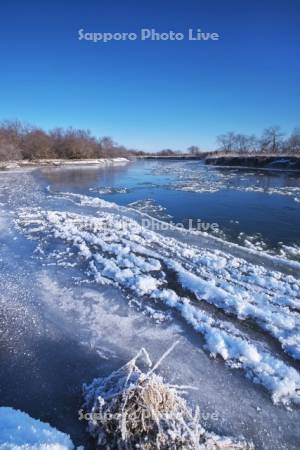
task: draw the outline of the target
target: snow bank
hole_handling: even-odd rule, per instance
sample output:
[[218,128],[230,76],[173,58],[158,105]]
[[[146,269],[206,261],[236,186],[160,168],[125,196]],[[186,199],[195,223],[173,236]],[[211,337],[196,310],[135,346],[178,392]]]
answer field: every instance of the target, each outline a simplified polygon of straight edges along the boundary
[[123,157],[118,157],[114,158],[87,159],[74,160],[62,159],[42,159],[32,160],[8,161],[0,162],[0,170],[11,170],[24,167],[41,167],[45,166],[49,167],[64,166],[103,166],[125,164],[131,161],[127,158]]
[[32,418],[26,413],[7,407],[0,407],[0,450],[70,450],[75,448],[69,436],[52,427],[48,424]]

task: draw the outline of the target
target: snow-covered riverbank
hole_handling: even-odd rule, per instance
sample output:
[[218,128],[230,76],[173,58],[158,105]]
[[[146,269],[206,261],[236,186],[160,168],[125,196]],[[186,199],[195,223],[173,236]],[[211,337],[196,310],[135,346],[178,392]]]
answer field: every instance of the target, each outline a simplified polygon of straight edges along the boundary
[[10,171],[24,168],[29,169],[35,169],[39,167],[58,167],[65,166],[70,167],[77,166],[86,166],[105,167],[111,165],[128,163],[129,159],[122,157],[118,157],[114,158],[87,159],[74,160],[60,159],[50,159],[34,160],[6,161],[0,162],[0,170]]

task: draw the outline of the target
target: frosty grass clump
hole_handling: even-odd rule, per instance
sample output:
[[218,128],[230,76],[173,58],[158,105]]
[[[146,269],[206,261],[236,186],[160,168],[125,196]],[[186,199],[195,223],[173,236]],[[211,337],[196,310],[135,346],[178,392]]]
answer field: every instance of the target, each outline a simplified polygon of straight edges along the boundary
[[[183,391],[191,387],[170,385],[164,382],[163,378],[155,373],[162,360],[167,356],[177,343],[175,343],[153,367],[148,354],[145,349],[141,349],[134,358],[125,365],[107,377],[95,379],[90,385],[84,385],[84,409],[89,412],[88,431],[96,440],[98,448],[126,450],[136,449],[149,450],[249,450],[254,448],[252,444],[226,437],[222,437],[206,431],[200,422],[200,413],[198,408],[193,412],[182,395]],[[136,363],[143,356],[149,368],[148,372],[143,372]]]

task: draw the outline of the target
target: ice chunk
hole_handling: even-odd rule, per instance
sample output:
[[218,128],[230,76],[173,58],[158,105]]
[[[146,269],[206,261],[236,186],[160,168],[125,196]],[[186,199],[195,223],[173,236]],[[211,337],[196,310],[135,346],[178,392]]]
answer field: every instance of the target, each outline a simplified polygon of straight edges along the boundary
[[27,414],[9,407],[0,407],[0,450],[71,450],[75,448],[69,436],[52,427],[48,424],[32,418]]

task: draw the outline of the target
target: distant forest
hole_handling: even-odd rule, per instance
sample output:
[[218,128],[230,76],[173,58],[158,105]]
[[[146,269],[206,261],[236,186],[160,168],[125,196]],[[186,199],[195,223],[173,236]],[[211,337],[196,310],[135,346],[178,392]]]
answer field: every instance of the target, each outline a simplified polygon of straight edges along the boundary
[[[278,155],[276,154],[296,155],[300,156],[300,128],[295,128],[290,136],[286,136],[279,126],[273,126],[265,129],[260,137],[233,132],[229,132],[218,136],[216,150],[208,153],[211,154],[222,154],[267,155]],[[192,146],[188,148],[189,153],[196,154],[201,153],[201,148],[197,146]]]
[[61,159],[87,159],[91,158],[126,157],[133,153],[124,147],[117,144],[109,137],[104,137],[99,139],[95,137],[87,130],[68,128],[69,129],[56,128],[48,132],[36,127],[25,125],[18,121],[4,121],[0,123],[0,160],[4,161],[11,160]]
[[278,126],[268,127],[263,133],[261,137],[230,132],[217,137],[217,149],[213,152],[208,152],[196,145],[192,145],[185,151],[167,149],[150,153],[129,149],[114,142],[112,138],[108,137],[97,138],[88,130],[69,128],[65,129],[56,128],[47,132],[40,128],[24,124],[19,121],[1,121],[0,126],[0,161],[48,159],[78,159],[143,156],[148,154],[152,155],[167,156],[187,154],[196,155],[212,154],[216,153],[235,154],[279,154],[300,155],[300,128],[296,128],[290,136],[286,136]]

